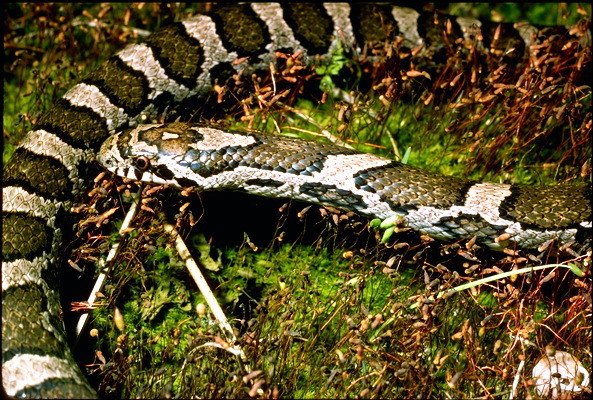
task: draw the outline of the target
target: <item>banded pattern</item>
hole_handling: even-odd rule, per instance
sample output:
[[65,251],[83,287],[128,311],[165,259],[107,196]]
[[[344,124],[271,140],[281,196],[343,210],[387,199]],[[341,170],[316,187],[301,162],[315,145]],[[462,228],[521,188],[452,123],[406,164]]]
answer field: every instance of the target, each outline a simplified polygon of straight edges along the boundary
[[[7,395],[19,397],[62,397],[83,398],[96,396],[73,359],[68,347],[60,312],[58,275],[62,261],[60,250],[70,227],[70,209],[78,203],[89,182],[87,174],[90,161],[106,138],[116,131],[156,119],[166,110],[191,99],[199,102],[211,92],[214,84],[225,84],[231,76],[269,68],[277,51],[292,53],[300,52],[309,61],[317,55],[326,55],[338,46],[337,37],[345,43],[359,43],[359,51],[365,43],[402,40],[402,49],[424,45],[425,52],[437,51],[430,46],[446,31],[453,37],[469,36],[481,22],[464,18],[437,18],[409,9],[389,6],[334,4],[255,4],[223,5],[207,14],[197,15],[172,25],[152,35],[143,43],[132,45],[121,51],[73,87],[42,116],[6,165],[3,186],[2,345],[2,384]],[[504,24],[503,40],[497,40],[494,35],[498,27],[481,25],[487,45],[522,50],[533,41],[535,28],[527,26],[519,30]],[[311,199],[317,199],[331,188],[314,182],[300,187]],[[248,183],[255,187],[281,185],[265,177]],[[510,194],[504,213],[510,215],[517,210]],[[365,181],[367,171],[362,170],[356,181]],[[359,202],[358,196],[351,196],[343,202]],[[377,162],[376,175],[386,166]],[[382,190],[369,183],[368,187],[376,191]],[[335,194],[343,195],[336,185]]]
[[373,218],[385,219],[395,214],[402,216],[407,226],[435,238],[447,241],[475,238],[496,251],[510,246],[533,249],[554,238],[564,245],[574,242],[584,243],[591,230],[591,188],[583,186],[540,188],[504,184],[482,183],[433,173],[376,156],[325,143],[311,142],[298,139],[219,130],[211,127],[185,123],[146,125],[117,134],[105,142],[98,155],[98,161],[107,168],[121,176],[151,183],[170,184],[179,187],[193,187],[200,190],[242,190],[249,193],[271,197],[284,197],[351,210]]

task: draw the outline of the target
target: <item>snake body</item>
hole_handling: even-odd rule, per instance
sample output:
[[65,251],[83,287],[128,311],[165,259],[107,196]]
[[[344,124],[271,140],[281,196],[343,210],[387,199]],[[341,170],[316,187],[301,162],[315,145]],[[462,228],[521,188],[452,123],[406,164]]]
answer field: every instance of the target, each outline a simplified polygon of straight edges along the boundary
[[[233,74],[269,69],[278,51],[301,54],[307,61],[331,53],[341,43],[360,44],[386,38],[377,34],[379,23],[393,27],[388,40],[400,40],[402,48],[429,47],[423,37],[439,37],[444,29],[462,38],[478,21],[466,18],[441,19],[423,16],[415,10],[384,5],[312,4],[253,4],[227,5],[168,26],[139,43],[126,47],[73,87],[41,116],[5,167],[3,185],[2,346],[2,385],[9,396],[44,398],[58,397],[85,398],[96,396],[69,351],[60,311],[58,276],[62,262],[61,249],[69,228],[70,213],[89,184],[88,165],[110,135],[153,119],[190,98],[199,102]],[[226,185],[258,193],[294,197],[355,210],[370,216],[384,217],[396,212],[405,216],[412,227],[448,240],[475,234],[491,246],[502,233],[510,233],[518,244],[527,248],[554,236],[561,242],[582,241],[591,230],[590,189],[583,187],[533,189],[504,185],[482,184],[428,173],[376,157],[358,154],[340,148],[283,139],[276,142],[258,135],[219,131],[190,125],[160,125],[129,132],[143,147],[149,143],[147,135],[152,130],[194,136],[177,150],[187,159],[167,160],[155,176],[182,184],[221,189]],[[530,43],[534,27],[504,32],[516,42]],[[286,147],[303,153],[304,158],[284,167]],[[170,142],[160,135],[154,143],[160,153]],[[256,151],[264,158],[248,166],[243,165]],[[211,158],[204,168],[193,162],[209,153]],[[467,219],[477,230],[459,232]],[[230,147],[244,158],[229,161]],[[199,149],[188,157],[187,145]],[[422,224],[428,214],[436,218]],[[223,136],[232,144],[222,145]]]
[[224,130],[187,123],[174,123],[141,126],[115,135],[104,143],[98,155],[99,163],[121,176],[151,183],[170,184],[179,187],[193,187],[200,190],[240,190],[257,195],[289,198],[351,210],[373,218],[385,219],[394,215],[400,215],[407,226],[431,237],[447,241],[475,238],[496,251],[509,246],[533,249],[552,239],[564,244],[584,241],[590,229],[590,188],[585,186],[539,187],[475,182],[465,179],[433,173],[370,154],[361,153],[335,145],[290,138]]

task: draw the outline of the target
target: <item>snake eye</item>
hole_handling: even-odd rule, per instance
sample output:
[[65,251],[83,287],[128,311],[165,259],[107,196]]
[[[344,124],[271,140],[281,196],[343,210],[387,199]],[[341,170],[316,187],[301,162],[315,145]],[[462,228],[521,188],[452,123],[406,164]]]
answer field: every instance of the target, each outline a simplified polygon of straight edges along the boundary
[[145,171],[150,167],[150,161],[147,157],[143,156],[138,156],[140,157],[135,158],[133,162],[134,162],[134,165],[138,170]]

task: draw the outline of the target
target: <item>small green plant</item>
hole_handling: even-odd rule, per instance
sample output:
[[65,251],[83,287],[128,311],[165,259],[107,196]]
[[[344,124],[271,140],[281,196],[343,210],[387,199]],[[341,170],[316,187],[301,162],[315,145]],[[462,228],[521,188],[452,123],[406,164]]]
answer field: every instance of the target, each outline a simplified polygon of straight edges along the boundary
[[[348,90],[353,87],[356,87],[360,81],[361,71],[358,64],[347,56],[342,41],[338,40],[336,48],[332,52],[329,62],[327,64],[316,67],[316,72],[321,78],[319,86],[322,91],[330,91],[335,88],[344,90]],[[349,82],[348,87],[343,87],[344,77],[348,77],[347,82]],[[337,81],[339,77],[342,82]]]

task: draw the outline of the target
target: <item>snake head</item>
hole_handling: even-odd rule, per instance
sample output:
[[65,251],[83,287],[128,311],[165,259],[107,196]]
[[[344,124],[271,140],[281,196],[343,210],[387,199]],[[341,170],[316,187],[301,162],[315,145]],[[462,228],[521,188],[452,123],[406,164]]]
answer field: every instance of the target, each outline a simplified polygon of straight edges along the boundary
[[107,139],[102,145],[97,156],[97,161],[108,170],[116,175],[133,180],[149,183],[163,184],[170,183],[171,174],[154,173],[159,171],[159,151],[158,146],[150,144],[143,139],[142,133],[159,127],[162,125],[141,125],[135,128],[116,133]]

